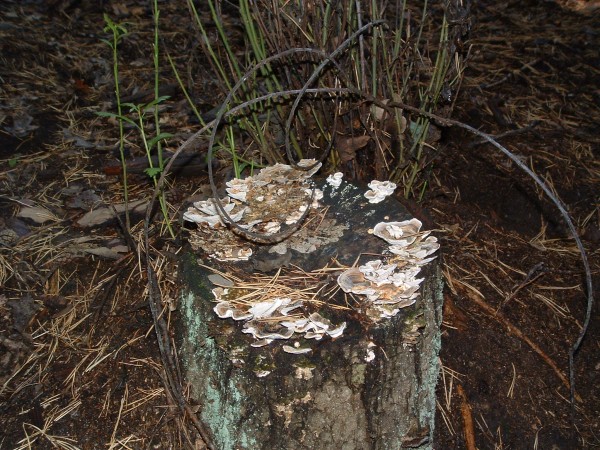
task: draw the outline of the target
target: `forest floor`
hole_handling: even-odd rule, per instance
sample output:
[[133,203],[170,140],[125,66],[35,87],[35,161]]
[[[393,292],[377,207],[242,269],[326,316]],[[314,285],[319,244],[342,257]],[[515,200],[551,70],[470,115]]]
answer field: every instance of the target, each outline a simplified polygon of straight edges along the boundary
[[[112,164],[118,161],[118,127],[95,112],[114,111],[111,57],[105,38],[103,12],[131,24],[131,32],[123,49],[124,95],[133,103],[152,99],[151,11],[145,2],[28,1],[0,3],[0,408],[0,449],[53,448],[203,448],[196,432],[168,392],[147,298],[146,271],[114,219],[109,205],[123,204],[123,188]],[[493,148],[460,131],[448,128],[441,135],[432,181],[421,203],[407,202],[409,209],[437,232],[443,249],[443,268],[446,281],[442,348],[434,449],[567,449],[600,447],[600,325],[597,306],[593,308],[589,330],[574,360],[577,399],[574,415],[570,403],[568,353],[583,325],[587,305],[584,274],[579,251],[555,208],[525,174]],[[591,11],[574,12],[551,1],[479,2],[473,5],[469,58],[453,117],[493,135],[513,131],[500,140],[563,198],[586,247],[596,287],[600,268],[600,24]],[[177,321],[177,240],[155,237],[151,244],[159,259],[159,282],[169,321]],[[164,109],[164,128],[174,134],[173,142],[182,142],[199,128],[176,85],[163,85],[164,94],[179,100]],[[161,14],[164,35],[179,46],[193,47],[178,2],[165,2]],[[210,79],[199,61],[191,54],[176,62],[188,65],[199,110],[214,108]],[[142,214],[152,190],[146,176],[133,173],[130,178],[130,198],[141,202],[140,212],[133,215],[131,234],[134,242],[142,242]],[[167,199],[176,211],[197,188],[206,184],[206,175],[201,167],[172,184]]]

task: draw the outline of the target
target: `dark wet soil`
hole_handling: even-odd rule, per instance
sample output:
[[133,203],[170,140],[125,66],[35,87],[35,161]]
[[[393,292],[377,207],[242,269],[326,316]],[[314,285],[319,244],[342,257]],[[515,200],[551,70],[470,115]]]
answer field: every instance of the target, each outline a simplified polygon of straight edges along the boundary
[[[551,2],[532,2],[497,5],[480,2],[474,4],[473,49],[457,110],[459,119],[495,134],[540,122],[530,131],[500,141],[554,186],[574,217],[593,262],[598,260],[598,241],[593,238],[598,227],[598,155],[600,151],[597,122],[600,112],[596,98],[600,79],[597,46],[600,40],[599,27],[591,16],[576,15]],[[474,138],[453,131],[442,156],[441,189],[426,202],[438,224],[456,224],[460,231],[449,236],[445,253],[447,266],[460,268],[456,276],[479,290],[487,303],[544,350],[565,374],[568,370],[568,349],[576,338],[585,315],[586,297],[580,289],[555,291],[554,300],[570,310],[565,318],[540,301],[539,293],[549,291],[548,286],[580,285],[583,281],[582,265],[576,254],[548,246],[544,251],[534,240],[542,230],[545,238],[567,243],[568,230],[554,207],[522,172],[490,146],[473,146]],[[453,383],[462,387],[466,396],[444,397],[450,381],[441,383],[436,438],[438,448],[467,448],[464,405],[468,404],[474,423],[474,435],[477,448],[590,448],[598,446],[598,389],[594,380],[598,367],[598,312],[594,307],[590,330],[575,360],[577,391],[582,395],[573,424],[567,389],[547,363],[511,330],[470,300],[474,292],[459,283],[447,292],[444,337],[441,356],[443,365],[459,373]],[[543,263],[543,274],[533,283],[506,299],[531,269]],[[443,412],[449,413],[451,427],[444,424]],[[591,213],[593,218],[584,224],[584,217]],[[524,66],[533,61],[538,65],[531,68]],[[514,268],[523,272],[515,276]]]

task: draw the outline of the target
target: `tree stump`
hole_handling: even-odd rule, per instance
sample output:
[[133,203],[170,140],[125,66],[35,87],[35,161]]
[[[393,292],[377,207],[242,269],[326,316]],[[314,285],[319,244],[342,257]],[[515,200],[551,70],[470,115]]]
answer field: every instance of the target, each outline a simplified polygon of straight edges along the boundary
[[[178,350],[182,371],[194,402],[199,405],[199,416],[209,429],[216,449],[424,449],[431,448],[435,410],[435,390],[439,369],[442,284],[439,259],[424,265],[418,276],[423,279],[416,303],[400,310],[395,316],[374,321],[368,319],[352,296],[340,290],[327,301],[342,306],[351,306],[348,310],[333,309],[327,315],[333,324],[347,323],[342,335],[334,338],[327,336],[318,341],[297,336],[286,341],[276,339],[269,345],[253,347],[254,338],[242,330],[242,322],[217,317],[213,309],[216,303],[212,290],[220,277],[207,268],[217,268],[225,277],[234,270],[238,280],[244,273],[249,277],[258,272],[273,275],[283,264],[292,270],[300,268],[308,274],[320,268],[328,268],[315,283],[322,287],[322,294],[334,292],[337,276],[344,270],[334,271],[338,264],[352,266],[362,254],[378,255],[385,251],[386,242],[371,234],[373,226],[382,221],[400,221],[412,218],[400,203],[389,197],[380,203],[372,204],[365,199],[364,189],[345,183],[338,188],[323,184],[325,213],[317,218],[326,225],[312,236],[307,231],[302,238],[310,244],[307,253],[297,243],[278,253],[268,245],[257,246],[250,260],[233,263],[219,263],[188,251],[183,257],[181,267],[182,291],[178,332]],[[288,349],[310,349],[306,354],[290,354],[283,350],[283,344]]]

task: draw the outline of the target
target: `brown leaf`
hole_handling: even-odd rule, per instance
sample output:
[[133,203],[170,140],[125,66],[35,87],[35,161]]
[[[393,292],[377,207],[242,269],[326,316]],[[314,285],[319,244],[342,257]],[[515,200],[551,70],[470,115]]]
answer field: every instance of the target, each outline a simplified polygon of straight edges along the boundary
[[[100,225],[114,219],[114,213],[112,209],[108,207],[103,207],[88,212],[80,219],[76,223],[81,227],[88,227]],[[140,200],[129,202],[129,210],[138,213],[142,213],[145,209],[148,203],[144,200]],[[121,213],[125,211],[125,205],[123,204],[113,205],[117,213]]]
[[336,147],[339,155],[342,162],[348,162],[354,160],[356,157],[356,151],[365,147],[371,138],[367,135],[354,137],[338,139]]
[[30,207],[22,207],[17,216],[21,218],[31,219],[33,221],[38,224],[42,224],[49,221],[57,221],[60,219],[47,209],[39,206],[34,206]]

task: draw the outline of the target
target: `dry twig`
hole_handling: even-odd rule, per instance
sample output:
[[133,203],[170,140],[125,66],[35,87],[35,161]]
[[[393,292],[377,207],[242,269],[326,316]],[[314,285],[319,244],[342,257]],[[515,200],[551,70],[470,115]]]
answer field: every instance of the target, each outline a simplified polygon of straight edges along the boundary
[[[536,344],[530,339],[519,329],[509,322],[501,312],[497,311],[492,307],[486,303],[480,293],[473,289],[465,283],[455,279],[454,281],[459,285],[461,285],[466,296],[475,303],[489,315],[500,322],[509,332],[529,345],[553,370],[558,377],[563,383],[567,389],[570,389],[570,384],[568,379],[553,360]],[[581,402],[582,400],[580,396],[576,393],[574,393],[574,398]]]
[[468,450],[476,450],[477,448],[475,438],[475,434],[473,421],[471,409],[465,392],[461,384],[457,384],[457,391],[460,397],[461,401],[460,407],[461,413],[463,419],[464,427],[464,433],[466,448]]

